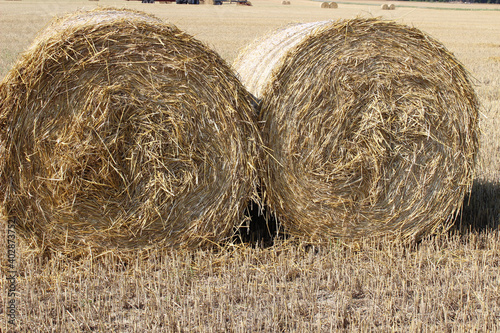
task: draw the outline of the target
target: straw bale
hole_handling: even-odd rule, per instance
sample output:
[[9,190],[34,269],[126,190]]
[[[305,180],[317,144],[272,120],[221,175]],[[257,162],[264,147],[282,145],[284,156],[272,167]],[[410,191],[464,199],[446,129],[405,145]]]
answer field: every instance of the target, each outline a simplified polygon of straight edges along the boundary
[[329,2],[322,2],[321,7],[322,8],[330,8],[330,6]]
[[453,221],[472,182],[478,147],[478,102],[465,69],[443,45],[418,29],[378,19],[357,19],[300,24],[283,28],[255,42],[240,54],[233,65],[247,87],[259,100],[259,122],[266,152],[259,167],[264,204],[269,206],[287,232],[320,241],[338,237],[353,238],[384,235],[412,240],[447,229]]
[[233,65],[236,69],[245,87],[257,97],[260,97],[261,91],[266,83],[270,82],[273,70],[278,67],[282,56],[299,43],[314,29],[323,25],[326,22],[312,22],[287,26],[274,32],[269,36],[265,36],[261,41],[259,40],[252,44],[247,46],[238,56]]
[[338,8],[338,4],[335,2],[331,2],[329,6],[329,8],[337,9]]
[[7,216],[18,220],[21,234],[29,240],[52,249],[76,253],[84,247],[96,249],[117,248],[125,249],[144,248],[150,245],[190,247],[207,245],[230,237],[238,226],[246,220],[244,213],[247,201],[254,195],[255,169],[255,139],[258,135],[254,122],[249,95],[226,63],[213,51],[189,35],[151,15],[135,11],[101,8],[88,12],[78,12],[56,20],[38,37],[0,84],[0,191]]
[[388,7],[389,10],[395,10],[395,8],[396,8],[394,4],[390,4]]
[[381,4],[381,9],[384,10],[389,10],[389,6],[387,4],[383,4],[382,6]]

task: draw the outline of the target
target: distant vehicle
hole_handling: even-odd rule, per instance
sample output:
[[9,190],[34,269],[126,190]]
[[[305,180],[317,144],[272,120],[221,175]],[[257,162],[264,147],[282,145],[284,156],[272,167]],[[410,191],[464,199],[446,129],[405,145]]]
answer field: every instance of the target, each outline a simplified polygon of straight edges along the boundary
[[235,3],[239,5],[245,5],[250,6],[252,5],[250,1],[246,0],[212,0],[214,5],[221,5],[225,2],[230,4]]
[[208,3],[212,3],[214,5],[221,5],[224,3],[228,3],[230,4],[235,3],[239,5],[246,5],[250,6],[252,5],[250,1],[246,0],[174,0],[178,4],[197,4],[204,3],[208,1]]
[[176,4],[197,4],[204,3],[208,1],[214,5],[221,5],[225,2],[230,4],[235,3],[239,5],[245,5],[250,6],[252,5],[250,1],[246,0],[126,0],[127,1],[140,1],[143,3],[153,3],[157,2],[162,3],[174,2],[175,1]]

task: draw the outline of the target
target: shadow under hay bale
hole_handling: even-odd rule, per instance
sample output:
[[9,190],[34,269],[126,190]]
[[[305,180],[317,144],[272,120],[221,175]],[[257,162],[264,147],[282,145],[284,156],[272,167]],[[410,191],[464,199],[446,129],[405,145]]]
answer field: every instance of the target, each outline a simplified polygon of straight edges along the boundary
[[489,182],[481,180],[476,180],[473,185],[470,194],[465,196],[463,208],[453,228],[461,233],[466,233],[471,231],[494,230],[498,230],[500,227],[500,183],[496,182]]
[[109,247],[136,248],[152,245],[190,247],[208,245],[231,238],[236,229],[245,221],[245,209],[251,199],[255,200],[255,146],[258,135],[254,122],[249,95],[227,65],[217,54],[189,35],[153,16],[129,10],[99,9],[89,12],[79,12],[55,21],[41,34],[0,84],[0,192],[5,205],[6,216],[18,218],[20,234],[52,249],[75,253],[86,248],[104,249]]
[[321,22],[293,25],[277,31],[257,41],[240,54],[234,65],[245,85],[260,101],[259,121],[267,153],[261,157],[260,175],[265,203],[275,213],[286,232],[315,241],[321,241],[336,237],[350,238],[387,235],[414,241],[426,235],[448,229],[453,222],[472,183],[478,145],[478,101],[469,81],[467,71],[443,45],[417,29],[386,21],[359,18],[334,22]]
[[270,210],[265,207],[260,207],[258,203],[253,202],[248,206],[246,214],[249,218],[246,224],[242,225],[234,236],[233,241],[235,243],[246,243],[253,246],[264,247],[268,247],[274,245],[276,240],[281,239],[286,239],[286,236],[275,217],[275,216],[270,213]]

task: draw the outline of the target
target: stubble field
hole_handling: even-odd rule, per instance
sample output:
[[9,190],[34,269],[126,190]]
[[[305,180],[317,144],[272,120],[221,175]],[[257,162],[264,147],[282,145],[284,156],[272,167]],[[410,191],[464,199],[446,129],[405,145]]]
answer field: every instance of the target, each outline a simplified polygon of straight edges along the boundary
[[[334,240],[329,246],[314,247],[294,239],[278,240],[270,247],[260,243],[226,244],[211,250],[181,251],[154,249],[131,255],[112,253],[75,260],[56,255],[44,256],[19,240],[16,251],[17,290],[16,301],[16,325],[8,325],[6,313],[8,303],[5,259],[7,255],[5,237],[0,237],[2,272],[0,280],[0,332],[233,332],[335,332],[339,331],[456,332],[500,332],[500,117],[500,6],[397,2],[395,11],[381,11],[379,1],[339,2],[339,9],[321,9],[319,2],[300,0],[283,7],[280,0],[254,0],[251,7],[225,4],[221,6],[160,4],[106,0],[92,2],[79,0],[53,1],[0,1],[0,78],[4,76],[20,53],[30,44],[34,37],[55,15],[96,6],[114,6],[144,10],[174,24],[211,46],[230,64],[240,49],[266,32],[289,23],[357,17],[381,17],[417,27],[441,41],[470,71],[481,105],[481,145],[475,183],[456,224],[447,234],[427,238],[417,244],[405,245],[381,239],[346,243]],[[6,226],[2,219],[2,233]]]

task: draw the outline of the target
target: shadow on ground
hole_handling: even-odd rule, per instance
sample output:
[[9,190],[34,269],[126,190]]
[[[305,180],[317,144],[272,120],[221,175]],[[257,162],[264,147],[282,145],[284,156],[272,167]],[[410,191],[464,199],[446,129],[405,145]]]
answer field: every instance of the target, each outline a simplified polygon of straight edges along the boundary
[[280,228],[276,218],[265,207],[261,208],[255,203],[251,203],[247,209],[247,215],[250,219],[248,226],[239,229],[235,237],[235,242],[242,242],[251,244],[255,246],[266,247],[272,246],[277,238],[285,238],[285,236]]
[[[463,207],[450,231],[464,235],[473,232],[477,232],[493,230],[500,228],[500,183],[496,183],[479,180],[475,180],[470,194],[465,196]],[[274,216],[264,209],[262,211],[255,202],[247,209],[247,214],[250,218],[249,224],[245,227],[240,228],[235,237],[235,242],[242,242],[251,244],[255,246],[264,247],[272,246],[274,242],[277,238],[281,239],[286,238]]]
[[457,218],[455,224],[452,228],[452,231],[457,231],[462,234],[463,234],[473,231],[482,231],[495,230],[500,227],[500,182],[490,182],[479,180],[475,180],[470,194],[465,197],[462,211]]

